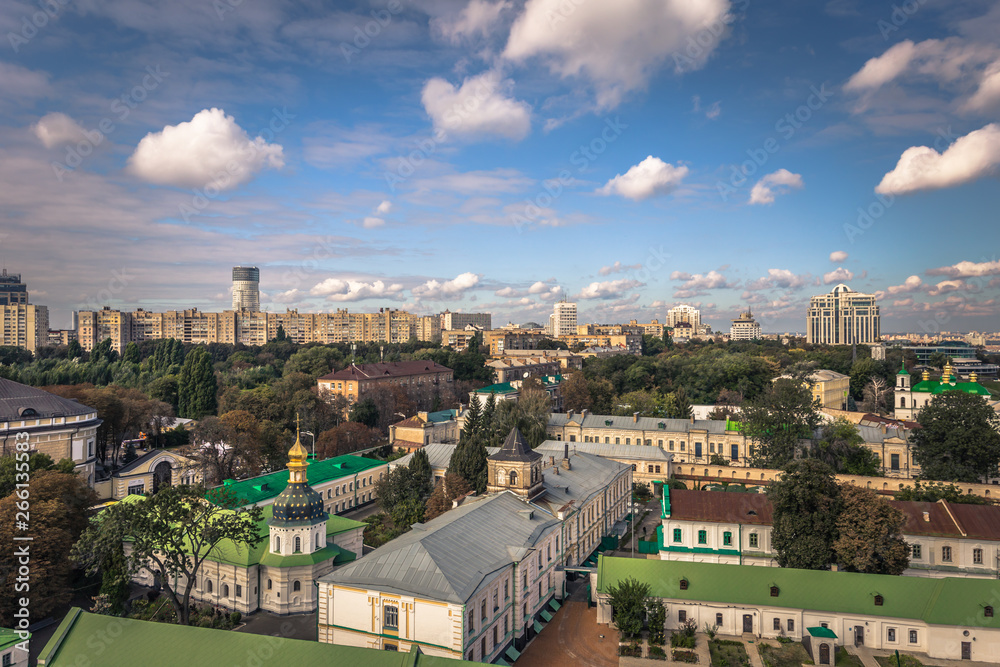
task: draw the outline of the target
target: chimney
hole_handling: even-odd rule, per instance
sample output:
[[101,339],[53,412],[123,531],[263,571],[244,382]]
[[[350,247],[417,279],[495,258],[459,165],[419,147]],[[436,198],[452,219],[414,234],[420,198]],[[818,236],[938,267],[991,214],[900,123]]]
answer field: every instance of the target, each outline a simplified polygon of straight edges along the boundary
[[573,414],[574,416],[574,411],[573,409],[569,409],[568,411],[567,409],[567,414],[568,418],[572,418]]
[[887,427],[885,423],[882,423],[881,426],[881,432],[884,436],[887,432]]
[[690,424],[694,424],[695,422],[695,418],[693,414],[692,414],[690,418]]
[[553,466],[553,470],[554,474],[558,476],[559,474],[559,469],[557,466]]
[[638,421],[639,415],[641,413],[637,412],[634,412],[633,415],[633,421],[636,422]]
[[930,518],[929,513],[928,511],[925,511],[921,514],[923,514],[923,520],[926,522],[930,522]]
[[587,409],[582,409],[580,413],[581,417],[584,418],[589,414],[589,410]]
[[554,467],[556,466],[555,462],[554,455],[550,455],[550,464],[553,468]]
[[564,459],[568,459],[569,458],[569,454],[568,441],[567,441],[565,442],[564,443]]

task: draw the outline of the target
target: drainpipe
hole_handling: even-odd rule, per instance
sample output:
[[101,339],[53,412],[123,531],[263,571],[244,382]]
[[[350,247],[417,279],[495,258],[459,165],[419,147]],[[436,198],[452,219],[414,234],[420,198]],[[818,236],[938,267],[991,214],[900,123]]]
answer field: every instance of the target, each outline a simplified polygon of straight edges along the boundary
[[742,531],[742,524],[738,524],[739,534],[739,564],[742,565],[743,563],[743,554]]

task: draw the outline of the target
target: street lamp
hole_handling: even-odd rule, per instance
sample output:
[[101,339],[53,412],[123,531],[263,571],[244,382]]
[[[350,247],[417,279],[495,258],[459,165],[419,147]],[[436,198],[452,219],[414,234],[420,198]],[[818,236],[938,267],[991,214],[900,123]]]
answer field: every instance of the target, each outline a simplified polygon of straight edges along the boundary
[[303,431],[300,433],[311,436],[312,440],[312,457],[315,461],[315,434],[310,431]]

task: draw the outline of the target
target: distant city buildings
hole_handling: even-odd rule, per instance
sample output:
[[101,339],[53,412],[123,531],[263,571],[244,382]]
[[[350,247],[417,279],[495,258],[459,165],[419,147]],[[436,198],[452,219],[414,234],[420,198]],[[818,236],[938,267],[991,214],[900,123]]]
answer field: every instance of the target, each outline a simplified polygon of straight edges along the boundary
[[740,314],[738,318],[732,320],[729,339],[733,341],[752,340],[761,339],[761,331],[760,326],[753,317],[751,310],[748,309]]
[[0,306],[15,304],[26,304],[29,302],[27,289],[25,284],[21,280],[21,274],[9,274],[5,268],[0,273]]
[[232,277],[233,281],[232,288],[233,295],[232,306],[234,311],[246,310],[259,312],[260,308],[259,284],[260,280],[259,269],[255,267],[248,267],[238,266],[232,268]]
[[33,353],[40,347],[48,344],[49,315],[47,306],[36,305],[19,302],[7,305],[0,305],[0,345],[17,347],[25,349]]
[[492,329],[492,313],[454,313],[447,310],[440,314],[441,321],[440,325],[442,330],[461,330],[471,325],[481,330],[487,331]]
[[575,335],[577,332],[577,304],[573,302],[560,301],[554,305],[552,314],[549,319],[549,324],[547,328],[549,334],[556,337]]
[[828,294],[811,297],[807,318],[807,342],[813,344],[843,345],[858,344],[872,344],[880,341],[880,321],[879,308],[874,295],[856,292],[844,284],[839,284]]
[[668,310],[666,316],[666,326],[669,328],[676,328],[679,326],[685,326],[690,328],[692,333],[700,333],[701,321],[700,311],[692,306],[681,304]]
[[380,386],[391,385],[402,386],[414,399],[423,396],[432,396],[446,385],[453,382],[453,370],[429,360],[420,360],[366,364],[353,364],[342,370],[322,376],[317,380],[318,390],[321,395],[339,395],[345,397],[349,405],[363,399],[365,394]]

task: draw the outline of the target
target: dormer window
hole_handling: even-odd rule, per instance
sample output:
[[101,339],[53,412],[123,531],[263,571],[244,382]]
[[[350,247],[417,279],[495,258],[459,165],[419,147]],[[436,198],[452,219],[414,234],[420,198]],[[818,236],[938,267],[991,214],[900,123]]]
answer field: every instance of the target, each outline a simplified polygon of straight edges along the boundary
[[778,597],[780,592],[778,587],[774,585],[770,586],[770,597]]
[[984,607],[984,616],[988,618],[992,618],[994,615],[994,610],[993,606],[988,605]]
[[881,595],[875,595],[874,598],[874,602],[875,606],[883,606],[884,600],[883,596]]
[[680,590],[686,590],[688,589],[689,583],[687,579],[686,578],[680,580],[679,585]]

